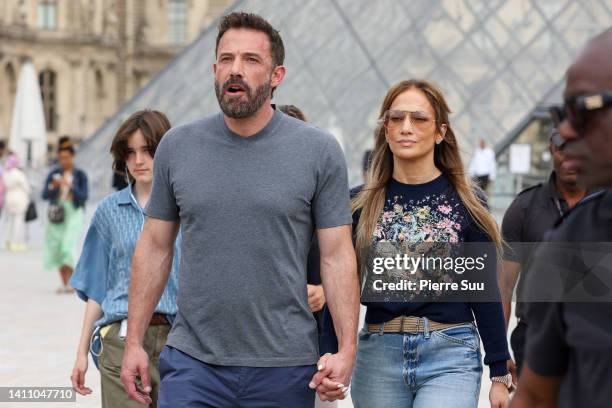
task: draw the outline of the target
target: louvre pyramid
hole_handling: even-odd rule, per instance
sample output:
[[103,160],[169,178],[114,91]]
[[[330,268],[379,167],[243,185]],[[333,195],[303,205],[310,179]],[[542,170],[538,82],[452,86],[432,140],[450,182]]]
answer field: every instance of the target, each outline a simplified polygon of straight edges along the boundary
[[[291,103],[303,109],[310,121],[342,138],[349,167],[351,183],[359,183],[361,158],[364,150],[370,147],[378,109],[386,90],[396,81],[413,77],[433,80],[442,88],[454,113],[450,118],[467,158],[481,136],[497,147],[536,106],[559,99],[564,72],[570,61],[589,38],[612,26],[612,0],[245,0],[235,2],[230,9],[258,13],[267,19],[280,31],[285,43],[287,76],[273,98],[276,104]],[[79,155],[79,162],[91,175],[93,189],[98,195],[110,191],[111,159],[108,151],[112,137],[121,122],[133,111],[147,107],[165,111],[175,126],[219,110],[214,92],[212,70],[217,29],[213,24],[84,143]]]

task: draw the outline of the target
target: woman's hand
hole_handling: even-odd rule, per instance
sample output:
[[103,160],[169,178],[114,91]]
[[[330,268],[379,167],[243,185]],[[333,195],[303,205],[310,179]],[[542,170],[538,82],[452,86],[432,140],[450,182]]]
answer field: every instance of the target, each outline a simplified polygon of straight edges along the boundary
[[489,396],[491,408],[509,408],[509,392],[508,388],[504,384],[497,382],[492,382]]
[[72,385],[76,392],[82,395],[88,395],[92,393],[91,389],[85,386],[85,375],[87,371],[88,367],[88,358],[87,354],[78,354],[74,367],[72,371],[71,378]]

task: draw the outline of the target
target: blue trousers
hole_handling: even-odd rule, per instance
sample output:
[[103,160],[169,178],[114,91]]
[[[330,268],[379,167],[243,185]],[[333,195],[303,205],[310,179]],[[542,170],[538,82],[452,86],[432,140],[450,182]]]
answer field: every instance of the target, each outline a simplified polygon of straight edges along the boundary
[[159,366],[161,381],[158,403],[158,408],[170,408],[213,407],[217,408],[234,407],[271,408],[275,407],[310,408],[314,406],[315,392],[308,385],[316,371],[316,365],[288,367],[259,367],[223,366],[208,364],[194,358],[170,346],[166,346],[160,355]]

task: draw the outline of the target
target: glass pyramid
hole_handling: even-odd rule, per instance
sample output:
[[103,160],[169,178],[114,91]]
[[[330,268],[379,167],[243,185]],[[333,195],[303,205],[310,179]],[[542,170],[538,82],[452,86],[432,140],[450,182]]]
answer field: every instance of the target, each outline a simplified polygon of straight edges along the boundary
[[[507,144],[508,135],[539,105],[558,101],[565,71],[571,60],[589,38],[606,29],[612,24],[612,0],[246,0],[235,2],[228,11],[239,10],[260,14],[278,28],[285,42],[287,75],[275,94],[273,102],[280,104],[294,104],[303,110],[311,122],[343,139],[352,185],[361,182],[361,160],[364,150],[371,148],[378,109],[388,88],[397,81],[413,77],[433,80],[442,88],[453,111],[450,122],[455,128],[466,160],[481,137],[497,148]],[[214,23],[86,141],[79,152],[79,162],[90,174],[94,196],[100,196],[110,191],[111,170],[110,141],[119,124],[134,111],[147,107],[164,111],[175,126],[219,111],[213,87],[212,68],[217,27]]]

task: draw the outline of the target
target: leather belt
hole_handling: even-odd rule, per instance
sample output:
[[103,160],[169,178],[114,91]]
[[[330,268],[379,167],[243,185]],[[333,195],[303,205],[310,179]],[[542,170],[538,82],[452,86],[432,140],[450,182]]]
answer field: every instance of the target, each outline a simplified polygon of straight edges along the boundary
[[[383,325],[382,332],[397,333],[423,333],[425,330],[425,320],[422,318],[411,316],[400,316],[382,324],[368,324],[367,328],[369,332],[380,332]],[[441,323],[430,320],[428,320],[428,331],[434,331],[441,330],[453,327],[471,324],[471,322],[453,323]]]
[[165,314],[158,313],[154,313],[150,321],[149,326],[164,325],[170,324],[169,323]]

